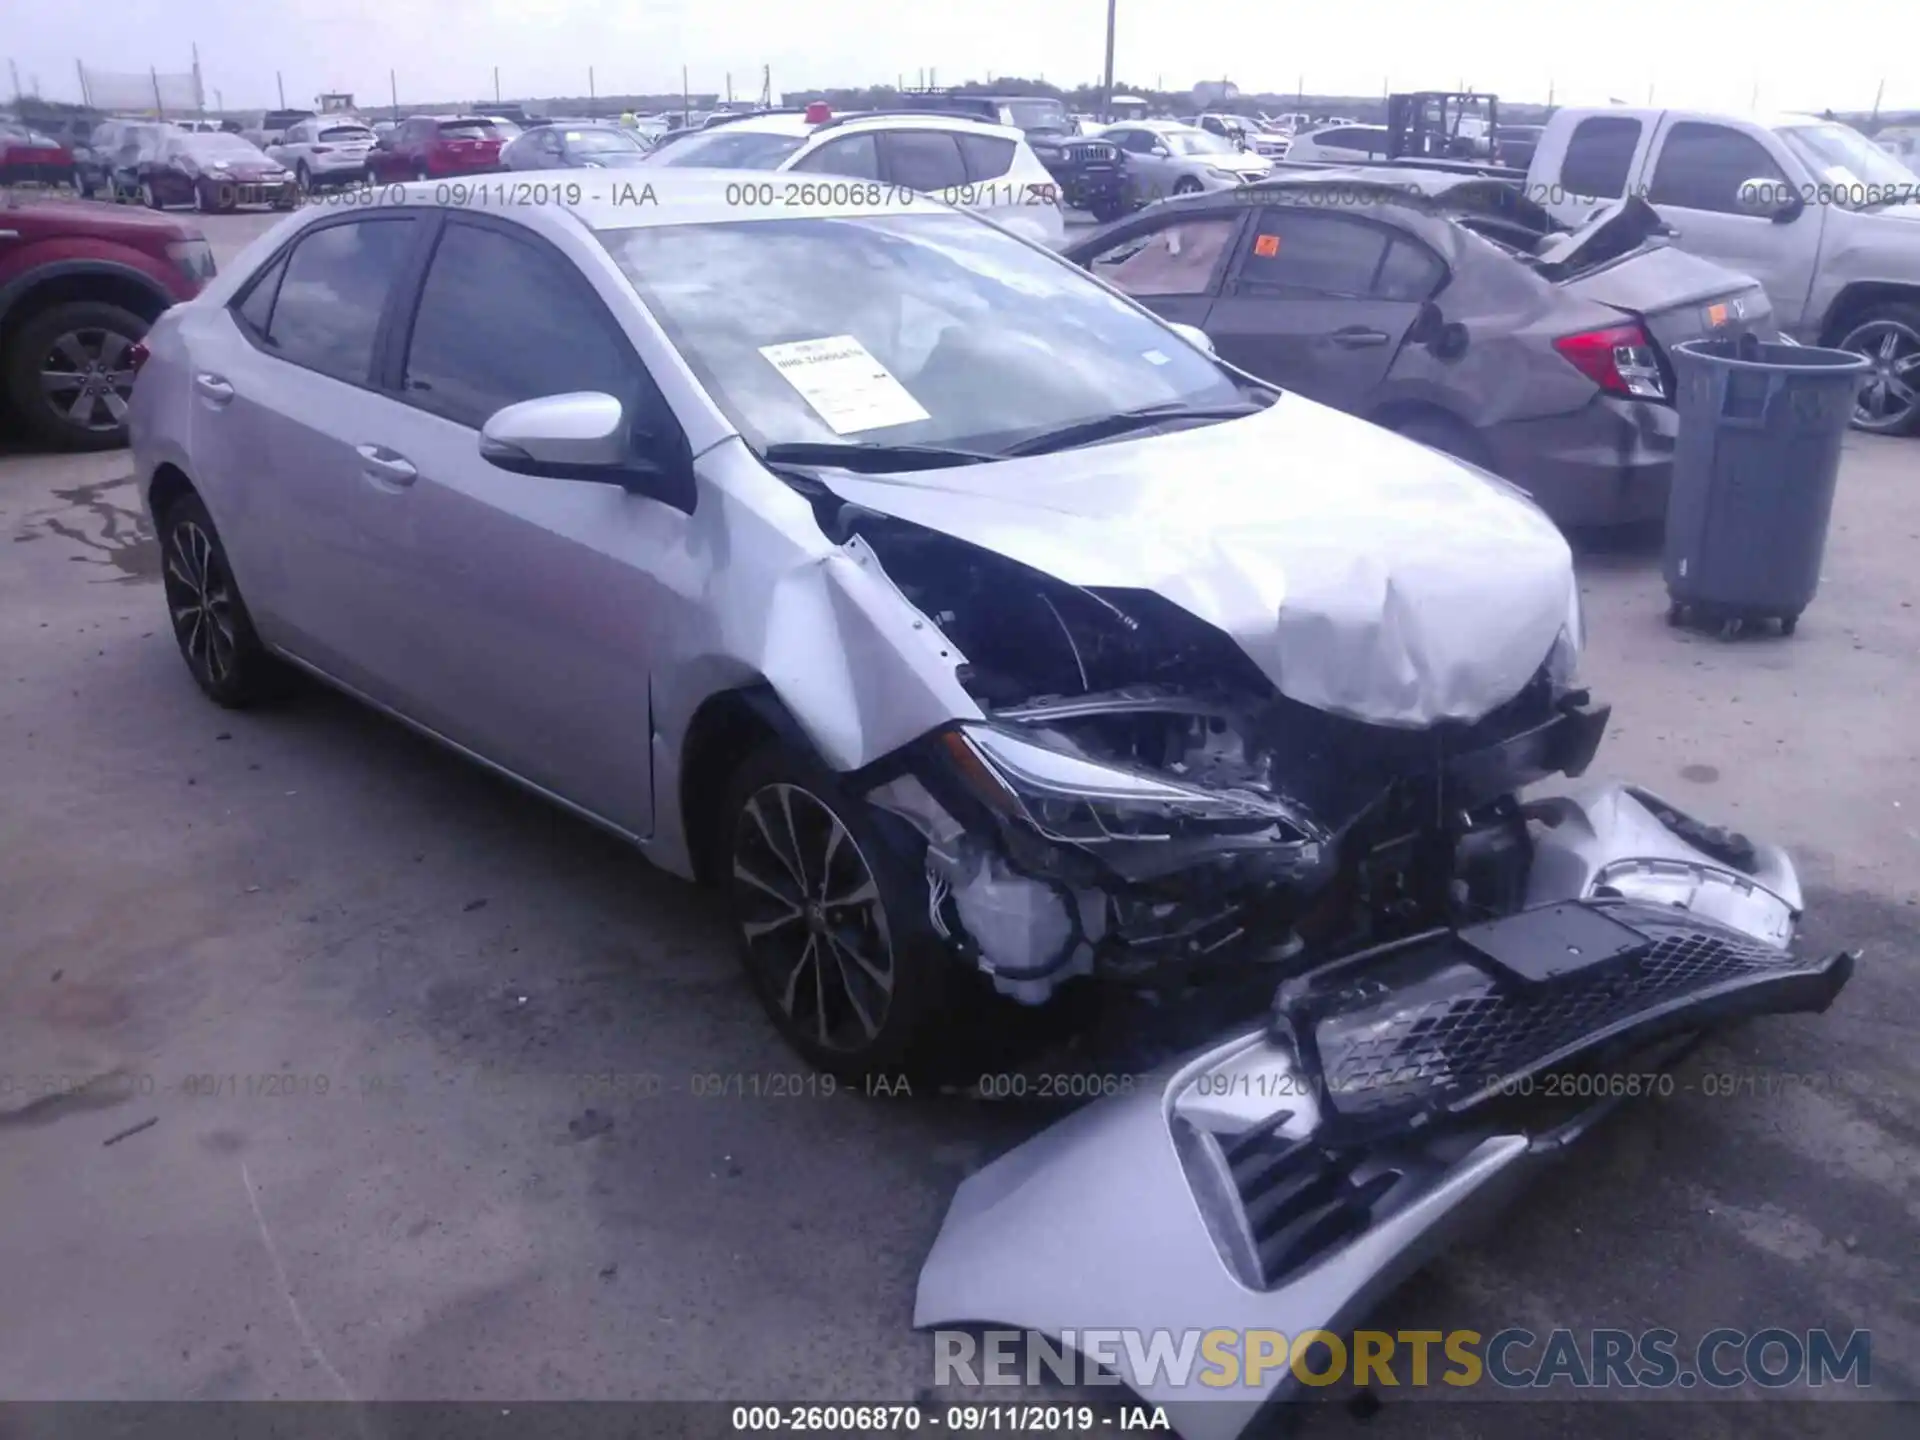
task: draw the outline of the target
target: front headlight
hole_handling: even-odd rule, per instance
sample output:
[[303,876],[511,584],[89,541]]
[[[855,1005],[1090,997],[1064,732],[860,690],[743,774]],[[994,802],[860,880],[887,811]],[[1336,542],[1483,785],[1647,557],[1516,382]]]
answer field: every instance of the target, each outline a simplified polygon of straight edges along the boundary
[[1238,172],[1227,168],[1210,166],[1206,168],[1208,174],[1216,178],[1237,181],[1239,177]]
[[168,242],[166,252],[180,272],[196,283],[205,284],[213,278],[216,272],[215,260],[209,242],[204,239]]
[[1289,843],[1310,839],[1285,804],[1244,792],[1220,792],[1183,785],[1142,772],[1089,760],[985,726],[969,726],[946,735],[948,752],[977,795],[999,813],[1023,818],[1049,840],[1080,844],[1169,840],[1201,834],[1280,832],[1274,838]]
[[1567,615],[1547,659],[1547,671],[1549,679],[1555,686],[1566,688],[1574,680],[1585,641],[1583,608],[1577,581],[1571,583]]

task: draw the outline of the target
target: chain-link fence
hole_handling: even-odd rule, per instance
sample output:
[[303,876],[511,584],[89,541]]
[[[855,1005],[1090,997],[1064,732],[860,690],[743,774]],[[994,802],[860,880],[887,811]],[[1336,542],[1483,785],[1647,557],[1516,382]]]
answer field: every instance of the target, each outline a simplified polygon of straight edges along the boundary
[[112,112],[149,112],[166,115],[199,113],[206,103],[197,69],[180,72],[123,72],[96,70],[81,63],[79,69],[84,101],[97,110]]

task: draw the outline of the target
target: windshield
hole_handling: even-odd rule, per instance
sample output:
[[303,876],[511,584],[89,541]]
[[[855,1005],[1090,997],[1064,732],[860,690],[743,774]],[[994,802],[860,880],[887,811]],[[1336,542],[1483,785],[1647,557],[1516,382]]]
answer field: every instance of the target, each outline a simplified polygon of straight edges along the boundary
[[669,150],[661,152],[657,164],[676,166],[772,170],[801,147],[804,137],[723,128],[676,141]]
[[1835,122],[1782,128],[1778,132],[1786,144],[1810,168],[1821,183],[1833,186],[1832,201],[1847,208],[1915,199],[1920,176],[1852,128]]
[[1067,131],[1072,129],[1067,113],[1061,103],[1048,99],[1004,101],[1000,107],[1008,123],[1025,130],[1054,130]]
[[1236,154],[1236,147],[1223,137],[1200,129],[1173,129],[1159,133],[1174,155]]
[[614,153],[637,153],[645,149],[630,133],[616,129],[581,129],[562,132],[567,149],[583,154]]
[[995,450],[1019,438],[1123,410],[1159,404],[1224,405],[1243,399],[1237,387],[1205,356],[1068,264],[963,214],[745,220],[605,232],[601,239],[714,400],[755,447],[798,442],[916,444]]
[[263,160],[264,156],[256,146],[238,136],[220,132],[205,133],[182,133],[171,138],[174,151],[203,162]]

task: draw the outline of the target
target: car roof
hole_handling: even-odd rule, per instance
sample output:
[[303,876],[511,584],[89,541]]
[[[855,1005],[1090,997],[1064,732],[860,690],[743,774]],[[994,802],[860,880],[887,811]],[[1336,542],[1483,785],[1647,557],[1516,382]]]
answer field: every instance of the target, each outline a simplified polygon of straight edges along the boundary
[[855,111],[836,113],[826,122],[810,122],[803,112],[782,112],[747,115],[712,128],[732,132],[762,133],[804,138],[823,128],[845,131],[857,127],[944,129],[970,133],[986,132],[1015,139],[1024,133],[1016,127],[1001,125],[966,113],[925,110],[888,110],[870,113]]
[[[782,219],[823,219],[891,215],[959,213],[941,201],[896,187],[883,187],[876,199],[865,194],[839,203],[740,205],[742,182],[763,186],[768,176],[765,170],[726,170],[691,167],[661,167],[608,173],[567,169],[515,172],[515,182],[532,182],[549,175],[566,208],[588,227],[601,232],[675,225]],[[429,182],[407,182],[379,188],[375,206],[430,206],[510,213],[523,212],[529,207],[514,203],[506,189],[453,187]],[[310,207],[317,220],[330,207]],[[821,186],[819,192],[831,196],[835,187]]]

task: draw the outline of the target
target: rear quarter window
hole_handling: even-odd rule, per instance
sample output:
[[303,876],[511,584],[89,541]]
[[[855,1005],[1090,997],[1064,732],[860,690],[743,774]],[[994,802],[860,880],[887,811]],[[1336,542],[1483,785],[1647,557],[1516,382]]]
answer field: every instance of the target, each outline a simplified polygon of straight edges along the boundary
[[963,134],[957,137],[966,170],[966,177],[969,182],[979,182],[997,179],[1006,175],[1012,167],[1017,150],[1016,141],[996,136]]
[[1584,197],[1617,199],[1624,195],[1632,159],[1640,141],[1641,121],[1628,117],[1594,116],[1579,121],[1570,137],[1561,163],[1560,184],[1565,191]]

